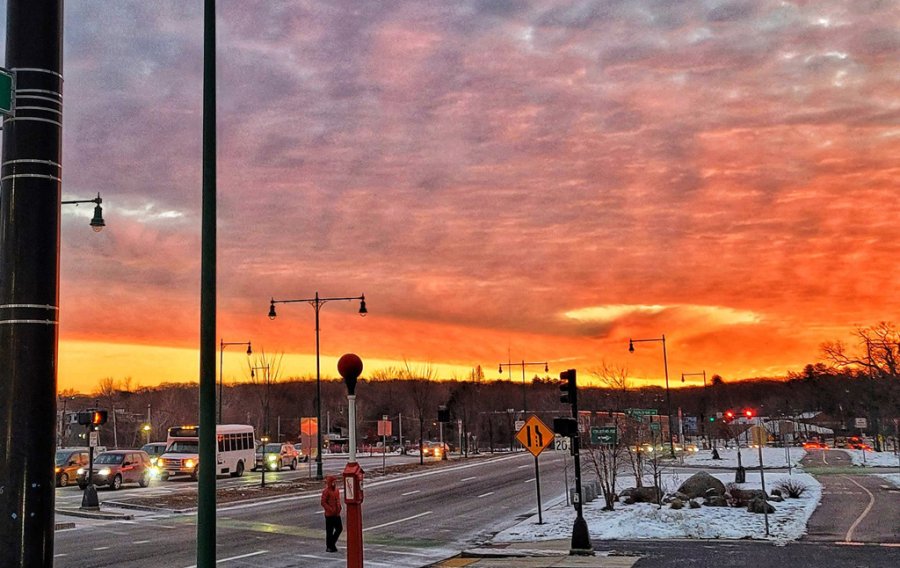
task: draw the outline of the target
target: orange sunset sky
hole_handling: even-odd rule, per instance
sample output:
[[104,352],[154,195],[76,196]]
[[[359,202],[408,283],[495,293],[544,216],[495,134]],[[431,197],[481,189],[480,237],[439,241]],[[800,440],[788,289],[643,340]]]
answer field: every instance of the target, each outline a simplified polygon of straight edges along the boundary
[[[223,0],[218,8],[218,335],[228,341],[252,341],[255,349],[284,354],[283,376],[314,374],[314,311],[306,304],[278,305],[278,319],[267,319],[269,299],[366,295],[369,315],[360,319],[356,303],[329,303],[321,310],[323,374],[333,375],[337,356],[357,352],[370,370],[405,361],[437,367],[442,377],[461,377],[478,364],[494,379],[500,361],[548,361],[552,377],[568,367],[584,373],[603,362],[626,367],[636,381],[659,382],[663,375],[660,344],[642,343],[629,355],[627,339],[666,336],[670,379],[703,370],[729,379],[781,375],[820,359],[819,345],[881,320],[897,321],[898,187],[900,176],[900,3],[877,1],[582,1],[336,2]],[[101,377],[131,378],[137,386],[198,379],[201,169],[202,2],[117,0],[66,3],[63,199],[103,198],[107,228],[95,235],[88,226],[92,208],[65,206],[62,212],[59,387],[92,391]],[[246,380],[246,357],[236,346],[226,350],[225,380]]]

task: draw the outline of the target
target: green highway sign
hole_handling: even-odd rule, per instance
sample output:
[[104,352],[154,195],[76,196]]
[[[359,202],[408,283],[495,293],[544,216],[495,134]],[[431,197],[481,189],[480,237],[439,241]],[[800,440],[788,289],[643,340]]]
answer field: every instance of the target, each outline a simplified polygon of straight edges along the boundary
[[12,73],[6,69],[0,68],[0,114],[7,115],[12,115],[14,110],[14,78]]
[[659,432],[661,429],[661,424],[658,422],[651,422],[650,425],[650,430],[653,432]]
[[658,415],[658,409],[628,408],[623,411],[626,415],[634,417],[640,417],[647,416]]
[[617,442],[617,427],[592,427],[590,432],[591,434],[591,443],[594,445],[615,445]]

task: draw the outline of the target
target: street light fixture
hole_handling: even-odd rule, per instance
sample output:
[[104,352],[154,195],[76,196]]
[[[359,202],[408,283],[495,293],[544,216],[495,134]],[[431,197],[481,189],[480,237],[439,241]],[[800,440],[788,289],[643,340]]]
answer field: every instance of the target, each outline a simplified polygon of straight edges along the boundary
[[223,392],[223,352],[225,347],[235,345],[246,345],[247,347],[246,353],[249,358],[252,354],[251,341],[243,342],[224,342],[224,340],[220,338],[220,353],[219,376],[219,390],[218,394],[219,402],[218,407],[217,424],[222,424]]
[[629,338],[629,352],[635,352],[634,343],[643,342],[662,342],[664,366],[666,393],[666,399],[669,430],[669,444],[671,457],[675,458],[674,443],[672,439],[673,429],[669,383],[667,360],[666,339],[664,333],[661,338],[635,339]]
[[319,313],[322,306],[329,301],[352,301],[359,300],[360,304],[358,312],[361,317],[365,317],[368,313],[364,294],[358,297],[320,297],[317,291],[313,298],[282,300],[271,299],[268,316],[271,321],[278,317],[275,308],[275,303],[297,303],[302,302],[309,303],[315,310],[316,356],[316,410],[317,424],[316,428],[317,434],[316,477],[319,480],[323,479],[321,418],[321,393],[320,362],[320,336]]
[[99,232],[106,226],[102,214],[102,205],[101,207],[102,200],[99,193],[95,199],[81,200],[73,200],[61,201],[61,204],[75,204],[76,206],[81,203],[95,203],[94,214],[90,222],[90,225],[95,232]]
[[[504,364],[508,370],[512,367],[521,367],[522,371],[523,403],[523,417],[527,412],[527,396],[525,371],[527,366],[543,365],[545,373],[549,372],[548,362],[525,362],[524,360],[520,362],[515,362],[499,363],[499,372],[502,376]],[[511,379],[511,370],[510,372],[510,381]]]

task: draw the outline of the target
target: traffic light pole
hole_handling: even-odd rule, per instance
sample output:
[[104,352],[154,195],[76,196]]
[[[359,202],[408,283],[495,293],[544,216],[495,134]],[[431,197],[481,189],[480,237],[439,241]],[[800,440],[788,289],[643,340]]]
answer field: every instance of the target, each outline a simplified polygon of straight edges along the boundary
[[593,555],[593,550],[586,521],[583,516],[582,505],[583,499],[580,457],[580,435],[578,417],[576,370],[570,369],[561,374],[561,379],[568,382],[567,394],[564,398],[571,404],[573,417],[575,421],[575,426],[572,438],[572,454],[574,459],[575,485],[574,503],[576,511],[576,518],[574,522],[570,548],[570,555]]

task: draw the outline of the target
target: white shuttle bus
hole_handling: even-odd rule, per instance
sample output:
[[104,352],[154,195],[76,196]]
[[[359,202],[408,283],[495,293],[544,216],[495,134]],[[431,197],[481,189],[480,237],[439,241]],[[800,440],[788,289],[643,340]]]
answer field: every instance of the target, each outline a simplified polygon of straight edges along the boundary
[[[253,467],[255,460],[255,435],[253,425],[216,425],[217,451],[216,475],[230,475],[234,477],[241,477],[247,468]],[[169,428],[166,449],[157,462],[160,478],[165,479],[179,475],[187,475],[196,480],[199,469],[199,426],[178,426]]]

